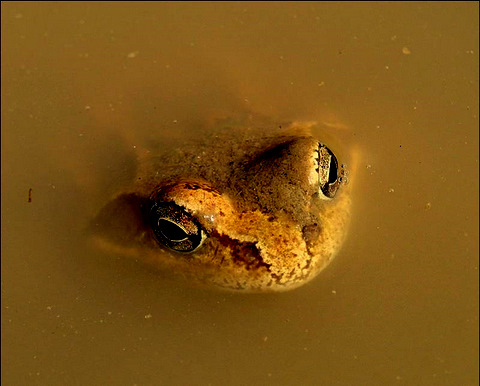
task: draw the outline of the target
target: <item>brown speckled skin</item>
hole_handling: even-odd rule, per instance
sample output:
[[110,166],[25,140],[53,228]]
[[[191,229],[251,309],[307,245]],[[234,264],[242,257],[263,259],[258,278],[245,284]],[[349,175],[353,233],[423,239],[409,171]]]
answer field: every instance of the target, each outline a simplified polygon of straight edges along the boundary
[[[229,289],[255,292],[288,290],[299,286],[316,276],[332,259],[340,248],[347,229],[350,215],[350,184],[342,184],[334,198],[326,201],[319,192],[315,155],[319,141],[308,134],[308,129],[294,125],[281,134],[264,135],[272,131],[226,128],[213,132],[202,141],[185,144],[180,148],[154,152],[145,152],[139,160],[139,174],[131,189],[116,196],[102,209],[92,223],[97,244],[108,251],[135,257],[184,275],[191,280],[200,281]],[[148,224],[146,213],[150,196],[165,201],[172,201],[183,207],[200,222],[207,236],[202,246],[192,253],[186,254],[171,251],[159,245]]]

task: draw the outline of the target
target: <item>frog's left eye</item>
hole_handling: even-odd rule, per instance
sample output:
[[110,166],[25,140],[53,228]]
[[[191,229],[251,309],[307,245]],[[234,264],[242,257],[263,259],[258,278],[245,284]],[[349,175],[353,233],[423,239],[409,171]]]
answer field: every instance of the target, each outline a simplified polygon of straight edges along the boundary
[[182,207],[172,202],[159,202],[153,201],[150,206],[149,215],[149,221],[153,231],[159,243],[174,251],[186,253],[192,252],[201,246],[206,237],[205,233],[197,219],[191,215]]
[[343,165],[339,165],[337,158],[331,150],[323,144],[319,143],[318,150],[318,173],[320,192],[320,196],[326,199],[330,199],[334,197],[343,179]]

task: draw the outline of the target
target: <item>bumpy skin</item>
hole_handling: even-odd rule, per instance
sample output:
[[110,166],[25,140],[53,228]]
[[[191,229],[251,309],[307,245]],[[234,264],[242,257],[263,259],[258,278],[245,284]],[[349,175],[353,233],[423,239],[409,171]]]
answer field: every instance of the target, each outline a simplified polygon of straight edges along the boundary
[[[339,249],[345,236],[350,215],[350,184],[341,184],[334,198],[326,199],[319,188],[318,163],[318,151],[319,141],[308,134],[308,130],[297,126],[280,135],[266,136],[259,130],[226,128],[216,131],[202,141],[186,144],[180,149],[172,149],[160,153],[146,152],[139,163],[139,174],[130,191],[120,193],[101,210],[92,223],[97,244],[111,252],[132,256],[184,275],[189,279],[219,286],[228,289],[250,291],[282,291],[297,287],[316,276],[332,259]],[[190,254],[174,252],[158,243],[149,224],[148,209],[152,199],[177,204],[198,220],[206,235],[203,245]]]

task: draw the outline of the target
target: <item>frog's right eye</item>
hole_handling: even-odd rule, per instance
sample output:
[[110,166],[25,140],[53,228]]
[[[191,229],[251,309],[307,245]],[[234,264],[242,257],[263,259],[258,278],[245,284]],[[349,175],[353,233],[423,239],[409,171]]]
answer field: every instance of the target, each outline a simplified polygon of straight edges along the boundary
[[158,242],[170,249],[177,252],[189,253],[194,251],[201,246],[206,237],[205,233],[197,219],[191,215],[182,207],[172,202],[162,202],[152,201],[150,205],[149,214],[149,222]]

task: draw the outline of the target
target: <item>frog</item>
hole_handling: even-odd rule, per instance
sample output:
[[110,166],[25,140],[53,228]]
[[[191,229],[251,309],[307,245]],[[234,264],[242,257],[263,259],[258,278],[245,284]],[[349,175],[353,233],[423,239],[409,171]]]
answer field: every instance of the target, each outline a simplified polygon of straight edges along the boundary
[[316,136],[317,122],[294,122],[287,125],[267,127],[220,125],[202,137],[184,141],[174,146],[159,143],[141,151],[137,159],[137,172],[129,187],[115,194],[98,212],[91,221],[90,228],[95,245],[110,254],[128,256],[201,285],[237,292],[280,292],[295,289],[310,281],[329,265],[339,251],[347,233],[351,211],[351,177],[349,168],[337,155],[339,151]]

